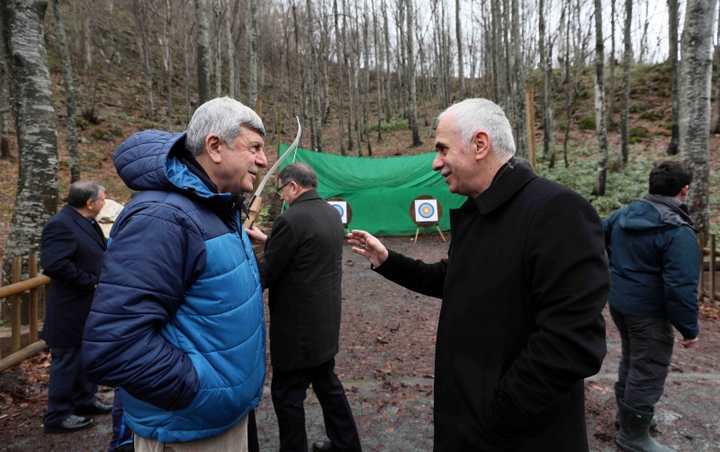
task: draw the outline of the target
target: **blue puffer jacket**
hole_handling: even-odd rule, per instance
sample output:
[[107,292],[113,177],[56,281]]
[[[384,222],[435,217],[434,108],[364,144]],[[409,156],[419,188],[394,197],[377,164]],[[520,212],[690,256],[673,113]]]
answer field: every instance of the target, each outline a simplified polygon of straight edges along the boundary
[[185,135],[154,131],[137,133],[121,145],[112,157],[118,173],[130,189],[139,191],[126,206],[114,226],[109,247],[104,257],[100,279],[85,329],[82,348],[83,364],[92,380],[122,388],[121,395],[130,428],[142,437],[168,442],[185,442],[218,435],[232,427],[259,404],[265,372],[264,327],[261,283],[255,257],[230,193],[213,193],[196,172],[178,156],[184,149]]
[[635,201],[614,213],[602,222],[609,256],[611,275],[611,285],[609,295],[609,303],[611,307],[627,315],[637,315],[668,319],[685,338],[695,338],[699,333],[698,320],[697,286],[699,275],[699,248],[692,224],[686,213],[670,198],[652,195],[644,199]]

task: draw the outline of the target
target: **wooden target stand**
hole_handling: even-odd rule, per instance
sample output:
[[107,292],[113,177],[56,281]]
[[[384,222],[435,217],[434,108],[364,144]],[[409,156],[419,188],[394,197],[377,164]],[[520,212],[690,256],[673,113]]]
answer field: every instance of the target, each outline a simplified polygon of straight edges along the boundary
[[409,207],[409,214],[412,220],[416,225],[416,229],[413,242],[416,243],[421,229],[430,228],[435,228],[443,241],[443,243],[447,241],[439,226],[439,222],[443,212],[441,203],[437,203],[437,221],[423,221],[417,218],[415,208],[415,201],[437,199],[428,195],[421,195],[412,200]]

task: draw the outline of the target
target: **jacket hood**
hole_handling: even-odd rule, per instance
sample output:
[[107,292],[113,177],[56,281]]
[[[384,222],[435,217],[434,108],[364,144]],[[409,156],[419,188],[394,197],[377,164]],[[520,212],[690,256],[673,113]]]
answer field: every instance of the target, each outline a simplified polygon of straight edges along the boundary
[[618,222],[621,228],[627,230],[646,230],[662,228],[668,226],[687,226],[693,229],[693,223],[686,211],[673,198],[669,197],[654,195],[648,195],[644,198],[633,202],[628,206],[620,216]]
[[186,134],[182,133],[173,133],[156,130],[149,130],[136,133],[121,144],[113,154],[113,162],[119,176],[128,187],[135,191],[156,190],[170,190],[183,192],[207,199],[214,198],[230,202],[234,196],[230,193],[217,193],[213,191],[203,182],[201,178],[192,172],[179,156],[185,149]]

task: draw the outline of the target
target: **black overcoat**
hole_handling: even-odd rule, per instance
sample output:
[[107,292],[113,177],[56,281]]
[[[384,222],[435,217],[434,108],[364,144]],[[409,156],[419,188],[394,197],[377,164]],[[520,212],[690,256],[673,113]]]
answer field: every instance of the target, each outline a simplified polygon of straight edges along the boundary
[[344,237],[344,231],[338,212],[312,190],[301,194],[286,211],[275,220],[270,237],[266,244],[263,267],[263,278],[265,286],[269,289],[270,336],[271,361],[273,368],[281,370],[294,370],[313,367],[328,361],[336,355],[338,349],[341,307],[342,249]]
[[426,264],[391,252],[388,260],[375,270],[410,289],[443,299],[437,333],[434,420],[435,430],[434,451],[504,450],[579,451],[588,449],[584,410],[584,379],[599,370],[606,351],[604,322],[601,314],[608,290],[608,272],[600,221],[593,207],[580,196],[564,187],[535,175],[527,164],[513,159],[503,167],[487,190],[450,213],[452,239],[447,260],[434,264]]
[[51,348],[80,347],[85,321],[89,313],[90,307],[100,271],[102,256],[106,248],[106,241],[99,227],[83,216],[71,206],[67,205],[48,221],[42,232],[41,263],[44,273],[51,278],[47,296],[45,321],[42,336]]

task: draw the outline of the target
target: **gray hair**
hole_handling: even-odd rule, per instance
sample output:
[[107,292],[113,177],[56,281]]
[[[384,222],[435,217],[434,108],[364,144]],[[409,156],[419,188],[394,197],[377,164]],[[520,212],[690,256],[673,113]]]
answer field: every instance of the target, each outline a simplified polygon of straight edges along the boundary
[[80,208],[84,207],[88,200],[93,201],[97,200],[101,193],[105,191],[105,188],[94,181],[81,180],[71,184],[69,190],[66,200],[69,205],[73,207]]
[[494,152],[506,156],[514,156],[516,149],[511,126],[502,108],[490,100],[481,98],[471,98],[452,105],[438,116],[438,122],[444,117],[449,114],[454,117],[456,126],[465,144],[469,144],[474,136],[478,131],[483,130],[490,136]]
[[315,171],[308,165],[304,163],[294,163],[287,166],[279,173],[278,177],[283,185],[291,181],[295,181],[302,188],[317,188],[317,177]]
[[261,119],[254,111],[240,102],[229,97],[219,97],[206,102],[195,110],[186,130],[186,147],[195,156],[199,155],[203,150],[206,137],[210,134],[216,134],[224,143],[229,143],[241,134],[242,127],[251,129],[264,136],[266,132]]

